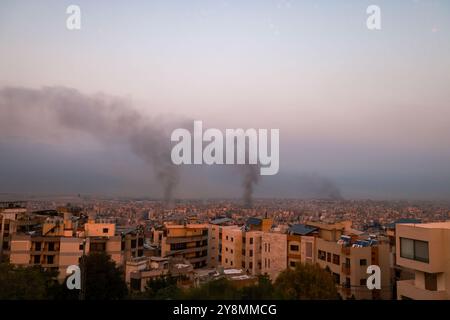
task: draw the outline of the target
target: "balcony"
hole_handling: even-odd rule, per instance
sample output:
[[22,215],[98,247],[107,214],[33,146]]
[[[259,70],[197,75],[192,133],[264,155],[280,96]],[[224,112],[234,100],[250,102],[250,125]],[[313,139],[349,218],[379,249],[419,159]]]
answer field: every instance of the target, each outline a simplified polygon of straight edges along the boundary
[[397,296],[399,300],[403,297],[416,300],[447,300],[450,298],[446,291],[433,291],[419,288],[415,286],[415,280],[404,280],[400,281],[397,281]]

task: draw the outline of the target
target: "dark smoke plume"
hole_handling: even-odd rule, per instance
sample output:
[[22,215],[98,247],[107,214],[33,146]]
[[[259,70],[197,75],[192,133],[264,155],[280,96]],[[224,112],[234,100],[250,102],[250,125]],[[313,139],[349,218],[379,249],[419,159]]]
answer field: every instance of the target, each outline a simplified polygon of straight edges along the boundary
[[258,183],[260,174],[260,165],[255,165],[247,164],[242,166],[243,176],[242,185],[244,189],[243,196],[244,207],[248,208],[252,208],[253,204],[253,198],[254,186]]
[[119,143],[128,145],[134,153],[153,167],[157,178],[163,189],[163,196],[166,204],[173,199],[174,191],[179,179],[179,175],[176,166],[172,164],[170,157],[170,132],[168,126],[160,119],[151,119],[132,109],[130,101],[101,94],[89,96],[82,94],[76,90],[62,87],[47,87],[40,90],[21,88],[5,88],[0,90],[0,108],[2,115],[0,122],[0,131],[6,133],[25,129],[32,130],[36,123],[41,122],[41,126],[37,125],[36,134],[41,133],[43,126],[49,135],[60,135],[60,129],[77,131],[91,136],[105,144],[115,144]]

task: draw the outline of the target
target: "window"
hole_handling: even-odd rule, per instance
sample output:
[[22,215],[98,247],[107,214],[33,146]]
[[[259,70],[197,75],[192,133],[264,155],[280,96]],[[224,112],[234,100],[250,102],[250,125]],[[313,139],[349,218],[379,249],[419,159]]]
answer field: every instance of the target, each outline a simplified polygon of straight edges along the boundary
[[233,266],[233,261],[230,261],[230,265]]
[[360,279],[360,285],[362,286],[366,286],[366,279],[364,278],[362,279]]
[[80,251],[83,250],[84,246],[82,242],[79,246],[79,249]]
[[270,252],[270,242],[268,245],[268,252]]
[[139,238],[138,241],[138,246],[143,246],[144,242],[144,239],[143,238]]
[[48,251],[54,251],[55,249],[55,244],[53,242],[49,242],[48,245]]
[[234,242],[234,238],[232,236],[231,238],[231,242]]
[[40,262],[40,256],[39,255],[35,255],[33,261],[34,264],[39,264]]
[[233,255],[233,249],[232,249],[230,251]]
[[107,228],[103,228],[103,233],[108,233],[109,229]]
[[264,243],[264,251],[267,252],[267,243]]
[[299,246],[297,245],[290,245],[290,250],[293,251],[299,251]]
[[434,274],[428,273],[424,273],[425,277],[425,289],[428,290],[433,291],[437,291],[437,274],[433,273]]
[[227,248],[226,246],[225,251],[228,252],[228,247]]
[[296,265],[296,261],[290,261],[290,267],[295,267]]
[[246,256],[245,255],[246,253],[245,249],[242,249],[242,255]]
[[53,264],[54,262],[54,256],[47,256],[47,264]]
[[318,250],[318,259],[325,261],[326,259],[326,252],[321,250]]
[[331,274],[333,275],[334,280],[336,284],[339,284],[340,282],[340,274],[336,273]]
[[367,260],[365,259],[360,259],[360,266],[366,266],[367,264]]
[[137,243],[136,239],[132,239],[134,240],[131,240],[131,248],[135,248]]
[[429,251],[428,242],[424,241],[417,240],[405,238],[400,238],[400,256],[403,258],[414,260],[427,263],[429,262]]
[[331,253],[327,252],[327,262],[331,262]]
[[350,278],[346,278],[345,283],[345,288],[350,288],[351,286],[351,279]]
[[306,244],[306,257],[308,258],[312,258],[312,253],[313,255],[312,251],[313,253],[312,243],[308,242]]
[[228,263],[228,259],[226,257],[225,262],[226,263]]
[[249,244],[253,244],[253,238],[250,238],[249,240]]
[[252,257],[253,257],[253,250],[249,250],[249,256]]
[[228,238],[230,237],[226,236],[226,240],[228,240]]
[[253,263],[251,262],[249,262],[249,269],[253,269]]
[[170,245],[170,250],[182,250],[187,249],[187,244],[185,243],[175,243]]
[[41,251],[41,243],[40,242],[36,242],[35,245],[35,251]]
[[241,266],[244,270],[245,268],[245,261],[242,261]]
[[340,265],[340,256],[336,254],[333,254],[333,264]]

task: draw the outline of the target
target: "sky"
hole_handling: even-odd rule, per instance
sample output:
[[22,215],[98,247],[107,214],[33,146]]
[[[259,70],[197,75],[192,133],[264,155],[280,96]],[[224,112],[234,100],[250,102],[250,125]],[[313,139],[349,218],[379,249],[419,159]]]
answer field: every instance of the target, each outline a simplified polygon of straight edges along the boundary
[[[405,199],[450,199],[450,3],[444,0],[414,1],[345,0],[335,1],[45,1],[3,0],[0,4],[0,88],[19,88],[41,92],[44,87],[73,89],[89,98],[98,94],[125,100],[125,107],[135,108],[144,116],[202,120],[206,128],[280,128],[280,173],[277,177],[259,179],[254,196],[315,196],[305,185],[315,176],[338,189],[344,198]],[[4,96],[0,111],[3,122],[0,139],[0,179],[10,181],[0,186],[0,192],[64,192],[161,196],[159,181],[146,172],[155,170],[125,146],[107,143],[88,135],[74,135],[41,115],[25,110],[12,118]],[[177,197],[238,197],[242,189],[239,174],[226,173],[229,168],[216,167],[184,169],[175,193]],[[76,3],[81,9],[81,30],[70,31],[66,27],[66,7]],[[367,7],[374,4],[381,8],[381,30],[367,30]],[[297,175],[302,182],[296,185],[288,178]]]

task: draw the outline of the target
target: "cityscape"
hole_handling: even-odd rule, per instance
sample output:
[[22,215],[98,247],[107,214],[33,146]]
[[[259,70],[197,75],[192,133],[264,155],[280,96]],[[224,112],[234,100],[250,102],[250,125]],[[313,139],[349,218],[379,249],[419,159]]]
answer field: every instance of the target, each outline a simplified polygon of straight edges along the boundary
[[[90,304],[97,311],[159,310],[171,319],[252,315],[288,318],[308,308],[347,315],[354,305],[364,306],[366,313],[386,311],[381,305],[409,306],[409,313],[420,307],[416,300],[450,300],[450,2],[446,0],[347,0],[337,1],[315,0],[157,0],[105,1],[1,0],[0,5],[0,303],[11,304],[16,311],[53,310],[55,300],[68,311]],[[39,308],[25,308],[27,301],[39,300]]]
[[[339,299],[427,299],[440,300],[449,299],[449,266],[447,262],[447,246],[450,227],[450,203],[400,201],[256,199],[252,208],[244,206],[242,200],[193,200],[177,201],[169,205],[159,200],[113,199],[97,199],[78,195],[44,200],[1,202],[1,260],[19,267],[38,267],[56,272],[56,278],[64,284],[68,277],[67,268],[72,265],[78,265],[84,255],[106,253],[121,271],[121,276],[131,298],[148,291],[148,284],[158,279],[173,277],[179,289],[197,288],[224,278],[237,288],[256,285],[263,275],[273,283],[286,270],[302,264],[316,265],[332,275]],[[367,284],[369,265],[378,265],[381,272],[381,288],[369,289]]]

